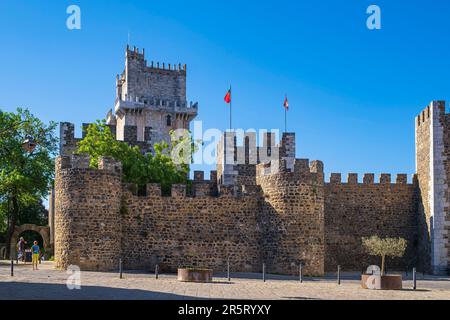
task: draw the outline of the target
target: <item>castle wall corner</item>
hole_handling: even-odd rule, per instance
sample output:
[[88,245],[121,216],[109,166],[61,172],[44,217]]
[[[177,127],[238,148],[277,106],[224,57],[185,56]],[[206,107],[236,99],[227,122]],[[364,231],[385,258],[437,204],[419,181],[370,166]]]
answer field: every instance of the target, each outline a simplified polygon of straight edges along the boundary
[[450,155],[450,115],[445,113],[445,101],[433,101],[415,118],[416,156],[416,168],[420,199],[419,213],[420,225],[420,239],[423,256],[428,257],[427,266],[429,270],[436,274],[448,273],[450,269],[450,251],[449,247],[450,221],[450,200],[449,196],[450,166],[448,162]]
[[122,191],[120,166],[115,162],[106,158],[100,159],[100,169],[93,169],[89,167],[89,158],[84,156],[60,156],[56,159],[55,194],[55,260],[57,268],[66,269],[71,265],[77,265],[83,270],[116,270],[121,253],[121,220],[120,216]]

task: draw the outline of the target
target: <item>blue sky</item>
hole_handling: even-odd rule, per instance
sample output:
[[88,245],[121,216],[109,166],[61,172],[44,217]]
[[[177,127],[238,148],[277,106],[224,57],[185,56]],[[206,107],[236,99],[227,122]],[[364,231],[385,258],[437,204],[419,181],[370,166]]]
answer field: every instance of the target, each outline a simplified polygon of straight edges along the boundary
[[[76,123],[79,136],[81,123],[103,118],[113,104],[116,74],[123,70],[125,45],[130,31],[132,44],[146,49],[147,60],[188,64],[188,99],[199,102],[199,120],[203,120],[203,127],[225,129],[228,125],[228,110],[222,98],[231,82],[233,86],[233,125],[242,128],[283,128],[284,115],[282,104],[285,92],[290,98],[289,131],[296,131],[297,157],[324,160],[327,176],[330,172],[383,173],[414,173],[414,117],[433,99],[444,100],[450,98],[450,25],[450,2],[445,0],[423,1],[378,0],[336,1],[220,1],[121,1],[117,0],[61,1],[1,0],[0,5],[0,73],[0,108],[10,111],[19,106],[30,108],[35,115],[46,121],[70,121]],[[82,15],[82,30],[69,31],[66,27],[66,7],[72,4],[80,5]],[[382,29],[374,31],[366,29],[366,9],[371,4],[380,5],[382,15]]]

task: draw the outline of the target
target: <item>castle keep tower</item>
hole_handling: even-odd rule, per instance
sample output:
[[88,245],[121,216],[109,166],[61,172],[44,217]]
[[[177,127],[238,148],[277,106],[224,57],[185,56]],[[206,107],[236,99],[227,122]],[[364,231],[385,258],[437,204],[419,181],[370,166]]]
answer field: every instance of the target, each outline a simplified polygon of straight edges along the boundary
[[124,72],[116,77],[116,95],[114,109],[109,111],[106,117],[108,125],[116,126],[116,139],[131,142],[135,141],[146,142],[150,151],[152,150],[152,144],[162,141],[170,142],[169,131],[181,128],[188,129],[191,121],[196,117],[198,109],[197,103],[187,103],[186,96],[186,66],[166,64],[154,63],[148,64],[145,58],[144,49],[141,53],[136,47],[131,51],[127,45],[125,67]]
[[445,101],[434,101],[415,118],[416,154],[416,171],[418,175],[421,203],[419,207],[419,220],[422,224],[421,243],[422,251],[431,257],[431,271],[436,274],[445,273],[450,266],[450,196],[449,192],[450,172],[450,114],[445,114]]

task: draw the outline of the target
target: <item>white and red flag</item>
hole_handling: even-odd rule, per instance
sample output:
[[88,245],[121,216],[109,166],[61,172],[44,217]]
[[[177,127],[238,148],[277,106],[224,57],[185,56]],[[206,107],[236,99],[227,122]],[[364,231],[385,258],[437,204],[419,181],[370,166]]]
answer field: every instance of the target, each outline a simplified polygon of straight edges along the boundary
[[286,95],[284,101],[283,105],[286,110],[289,110],[289,104],[287,96]]

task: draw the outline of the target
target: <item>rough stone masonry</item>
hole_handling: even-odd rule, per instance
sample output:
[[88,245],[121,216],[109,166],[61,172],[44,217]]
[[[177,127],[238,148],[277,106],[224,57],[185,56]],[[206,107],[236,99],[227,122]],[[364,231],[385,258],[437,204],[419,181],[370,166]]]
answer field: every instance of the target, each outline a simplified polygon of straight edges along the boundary
[[[256,147],[256,134],[247,133],[239,145],[235,133],[229,132],[224,135],[217,148],[217,171],[211,172],[209,180],[205,180],[203,172],[195,172],[191,191],[183,185],[174,185],[170,196],[163,196],[159,184],[148,184],[143,192],[137,192],[137,186],[122,183],[122,165],[110,158],[101,158],[98,169],[89,168],[89,158],[72,154],[80,138],[75,138],[73,123],[61,123],[61,153],[56,162],[54,217],[55,258],[58,268],[66,268],[73,263],[83,270],[116,270],[121,258],[126,269],[153,269],[157,263],[162,270],[173,271],[179,267],[195,266],[212,268],[216,271],[224,271],[229,260],[233,271],[261,272],[262,264],[266,264],[268,273],[296,274],[301,262],[307,275],[322,275],[327,271],[335,271],[338,264],[345,270],[360,270],[379,262],[377,258],[368,256],[362,248],[361,237],[376,235],[384,237],[403,237],[409,242],[405,257],[386,261],[390,270],[416,267],[436,273],[448,273],[450,264],[449,236],[450,224],[448,181],[450,177],[450,115],[445,113],[445,102],[433,101],[416,119],[416,173],[409,184],[406,174],[381,174],[376,182],[373,173],[365,174],[361,182],[356,174],[349,174],[345,182],[336,172],[325,182],[322,162],[295,158],[295,133],[284,133],[279,145],[275,143],[273,133],[265,135],[262,146]],[[170,141],[169,130],[188,127],[197,114],[198,105],[186,103],[186,66],[154,63],[148,64],[142,51],[127,48],[125,70],[117,78],[115,107],[107,115],[107,122],[117,139],[140,147],[143,152],[152,152],[153,142]]]

